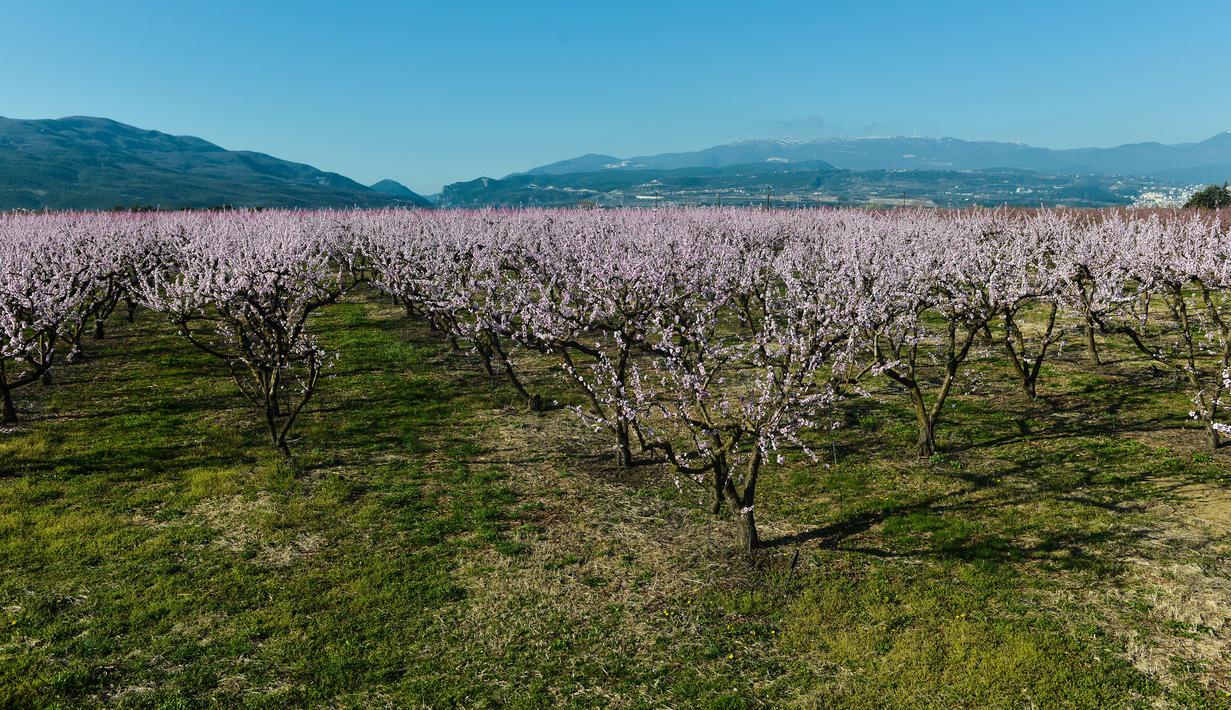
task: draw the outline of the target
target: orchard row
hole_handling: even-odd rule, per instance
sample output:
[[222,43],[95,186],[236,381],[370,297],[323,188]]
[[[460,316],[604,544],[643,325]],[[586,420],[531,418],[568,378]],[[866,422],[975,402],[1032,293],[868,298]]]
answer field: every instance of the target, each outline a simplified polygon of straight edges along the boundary
[[708,490],[715,514],[728,507],[739,517],[742,545],[757,546],[754,512],[758,476],[788,448],[809,451],[807,430],[830,427],[829,414],[842,398],[861,395],[868,377],[887,377],[914,407],[920,456],[932,455],[943,412],[973,348],[1003,349],[1026,397],[1034,398],[1047,361],[1068,340],[1080,340],[1097,365],[1096,335],[1121,339],[1189,384],[1192,417],[1203,425],[1212,447],[1225,443],[1224,401],[1231,386],[1231,234],[1217,216],[1183,212],[967,211],[787,211],[671,209],[600,211],[405,211],[11,215],[0,217],[0,384],[4,422],[18,419],[14,393],[79,355],[85,336],[101,337],[117,311],[144,307],[165,315],[190,343],[222,361],[265,422],[272,444],[288,455],[293,425],[338,355],[320,346],[312,315],[361,285],[378,288],[457,347],[473,352],[491,375],[506,378],[532,409],[552,408],[524,377],[527,353],[549,357],[582,404],[570,408],[596,429],[608,433],[620,465],[663,464]]

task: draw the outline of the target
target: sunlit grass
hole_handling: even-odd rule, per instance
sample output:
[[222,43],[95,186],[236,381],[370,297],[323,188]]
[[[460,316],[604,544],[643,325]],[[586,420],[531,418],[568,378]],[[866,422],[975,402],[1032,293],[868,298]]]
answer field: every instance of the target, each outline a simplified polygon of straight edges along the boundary
[[[120,327],[21,406],[26,421],[0,439],[0,706],[352,705],[517,706],[1123,707],[1155,701],[1218,707],[1219,685],[1201,685],[1217,669],[1177,659],[1170,686],[1131,665],[1115,629],[1134,624],[1147,634],[1203,634],[1190,626],[1156,629],[1147,607],[1101,605],[1099,591],[1137,583],[1123,559],[1140,554],[1138,530],[1161,524],[1150,504],[1171,499],[1167,482],[1227,482],[1227,459],[1199,449],[1200,434],[1184,420],[1186,395],[1173,382],[1111,347],[1106,368],[1087,368],[1074,349],[1044,371],[1035,403],[1020,395],[997,351],[988,347],[969,364],[975,393],[956,393],[938,432],[941,452],[927,461],[913,458],[914,424],[904,397],[876,382],[876,397],[845,402],[841,429],[809,439],[819,462],[796,450],[766,472],[758,505],[768,549],[750,560],[732,552],[731,522],[710,520],[690,488],[678,493],[663,472],[615,472],[604,444],[563,411],[527,414],[512,392],[384,303],[361,297],[328,310],[314,325],[342,357],[295,432],[296,464],[281,462],[220,365],[193,350],[151,314]],[[532,382],[553,389],[546,359],[530,359]]]

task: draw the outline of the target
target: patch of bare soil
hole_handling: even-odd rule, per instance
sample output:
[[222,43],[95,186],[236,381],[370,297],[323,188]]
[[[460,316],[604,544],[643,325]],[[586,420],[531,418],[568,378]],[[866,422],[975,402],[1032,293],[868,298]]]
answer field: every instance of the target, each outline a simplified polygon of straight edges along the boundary
[[1217,484],[1188,484],[1175,489],[1175,492],[1183,497],[1183,507],[1198,521],[1224,533],[1231,533],[1231,490]]
[[1100,603],[1108,613],[1103,616],[1108,627],[1125,642],[1129,659],[1135,666],[1170,687],[1175,687],[1179,669],[1193,671],[1201,684],[1218,698],[1231,699],[1231,489],[1219,485],[1161,482],[1169,494],[1165,500],[1152,504],[1146,513],[1152,524],[1136,531],[1132,555],[1123,560],[1129,569],[1118,588],[1102,591]]
[[288,539],[275,539],[261,523],[278,516],[282,505],[265,492],[255,496],[237,495],[215,496],[204,500],[193,509],[192,516],[220,533],[213,544],[238,553],[253,552],[252,561],[258,564],[274,567],[285,567],[316,552],[325,541],[321,535],[309,532],[301,532]]

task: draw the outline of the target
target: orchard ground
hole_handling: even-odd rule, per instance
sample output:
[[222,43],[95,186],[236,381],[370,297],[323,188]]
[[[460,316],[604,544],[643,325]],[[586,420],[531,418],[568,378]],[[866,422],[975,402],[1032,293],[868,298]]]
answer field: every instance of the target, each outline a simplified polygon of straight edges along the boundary
[[[376,296],[361,293],[324,311],[314,324],[341,358],[298,426],[294,467],[282,462],[221,364],[193,349],[156,315],[142,311],[135,325],[117,324],[50,384],[20,391],[23,422],[0,435],[0,706],[183,706],[214,705],[720,707],[1229,707],[1231,697],[1231,453],[1207,451],[1181,383],[1115,342],[1104,342],[1104,366],[1091,366],[1075,339],[1043,372],[1036,402],[1021,396],[1006,357],[989,343],[976,353],[962,381],[979,396],[955,395],[937,433],[942,454],[918,461],[909,400],[880,380],[871,396],[843,402],[840,430],[810,436],[820,463],[795,450],[765,472],[757,508],[766,548],[749,557],[737,551],[736,522],[709,516],[702,492],[655,467],[619,472],[606,441],[569,412],[527,413],[509,388]],[[558,388],[545,358],[529,369],[539,389]]]

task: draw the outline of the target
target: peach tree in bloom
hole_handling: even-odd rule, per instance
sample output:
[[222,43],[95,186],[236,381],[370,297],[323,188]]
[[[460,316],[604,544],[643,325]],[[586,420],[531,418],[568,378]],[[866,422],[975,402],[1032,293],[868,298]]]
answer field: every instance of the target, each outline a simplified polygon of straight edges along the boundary
[[340,237],[330,213],[241,212],[237,213],[176,215],[161,219],[162,244],[137,287],[143,305],[168,315],[187,341],[224,363],[242,393],[261,413],[272,443],[285,455],[290,456],[289,439],[295,421],[314,394],[321,377],[335,356],[320,346],[310,327],[311,317],[322,307],[338,300],[354,283],[349,274],[349,241]]
[[837,232],[835,247],[849,255],[850,263],[846,271],[857,312],[853,322],[861,331],[869,363],[862,371],[886,376],[909,397],[916,420],[918,456],[930,456],[936,449],[936,430],[963,367],[978,339],[1001,309],[994,291],[998,271],[1009,266],[1001,250],[1003,241],[994,216],[984,212],[955,217],[923,212],[899,212],[882,215],[852,215]]
[[1136,217],[1117,214],[1087,225],[1079,234],[1087,250],[1108,255],[1084,272],[1088,295],[1085,302],[1088,316],[1104,334],[1122,337],[1153,362],[1171,372],[1188,387],[1193,406],[1188,416],[1202,424],[1212,447],[1226,445],[1231,428],[1223,419],[1231,386],[1231,246],[1218,221],[1202,214]]
[[612,435],[620,464],[666,463],[678,480],[692,482],[706,490],[714,514],[729,510],[739,521],[741,547],[751,550],[760,543],[755,514],[758,481],[766,464],[780,461],[787,446],[809,451],[800,433],[819,424],[836,399],[830,372],[851,344],[849,302],[830,289],[835,261],[799,245],[789,250],[778,221],[744,211],[621,213],[586,218],[583,224],[568,223],[550,249],[540,241],[533,253],[554,255],[553,265],[528,271],[536,276],[516,289],[534,303],[524,311],[529,338],[561,358],[565,373],[584,392],[588,405],[574,408],[583,420]]
[[57,360],[67,340],[78,324],[92,284],[89,271],[90,254],[85,243],[75,237],[72,215],[46,215],[34,217],[0,217],[0,405],[0,422],[11,423],[18,419],[12,392],[46,377]]

